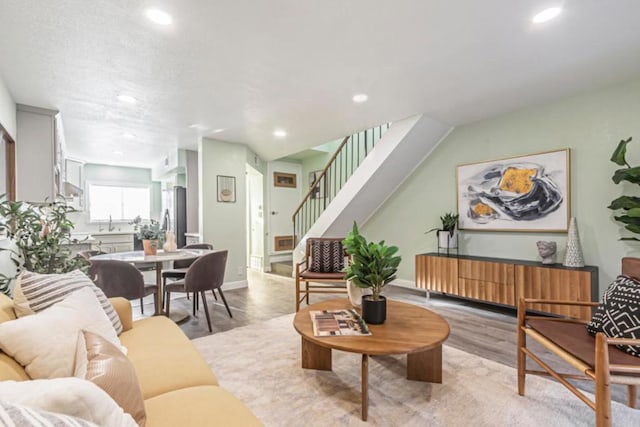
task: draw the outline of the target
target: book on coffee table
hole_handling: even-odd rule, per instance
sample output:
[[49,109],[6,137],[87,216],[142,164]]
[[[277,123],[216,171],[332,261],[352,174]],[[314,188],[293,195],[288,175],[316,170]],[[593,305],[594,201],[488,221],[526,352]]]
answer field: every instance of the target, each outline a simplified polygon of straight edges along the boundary
[[314,335],[319,337],[328,336],[366,336],[371,334],[366,324],[359,314],[355,310],[347,309],[335,310],[310,311]]

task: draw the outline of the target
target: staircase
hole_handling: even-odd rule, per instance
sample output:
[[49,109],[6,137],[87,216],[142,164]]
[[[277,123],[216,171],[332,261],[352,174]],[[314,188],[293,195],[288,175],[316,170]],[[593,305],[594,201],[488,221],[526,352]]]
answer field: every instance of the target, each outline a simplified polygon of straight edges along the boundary
[[310,189],[292,216],[296,240],[299,244],[296,252],[300,254],[307,236],[345,236],[354,220],[361,226],[411,173],[422,161],[451,131],[453,127],[422,115],[418,115],[407,119],[375,128],[346,137],[324,169],[316,178]]

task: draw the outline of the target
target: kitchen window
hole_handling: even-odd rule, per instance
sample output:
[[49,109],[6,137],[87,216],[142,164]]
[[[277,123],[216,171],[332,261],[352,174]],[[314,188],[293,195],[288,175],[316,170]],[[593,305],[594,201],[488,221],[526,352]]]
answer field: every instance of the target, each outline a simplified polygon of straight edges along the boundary
[[151,195],[151,191],[149,186],[131,186],[96,184],[89,184],[89,210],[91,222],[107,221],[111,218],[112,221],[130,221],[139,215],[143,219],[150,219]]

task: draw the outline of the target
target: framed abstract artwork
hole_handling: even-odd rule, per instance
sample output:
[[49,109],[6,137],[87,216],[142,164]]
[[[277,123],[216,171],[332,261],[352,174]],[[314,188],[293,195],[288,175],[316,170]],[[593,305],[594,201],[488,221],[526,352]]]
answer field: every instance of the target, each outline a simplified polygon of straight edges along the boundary
[[227,176],[217,175],[217,201],[225,203],[235,203],[236,201],[235,176]]
[[[318,184],[313,190],[311,194],[311,199],[317,199],[325,197],[324,192],[325,194],[325,186],[324,182],[326,177],[322,177]],[[318,170],[309,172],[309,184],[310,190],[316,180],[321,174],[323,170]]]
[[528,155],[460,165],[456,169],[457,193],[457,202],[459,218],[459,229],[467,230],[549,232],[567,232],[570,215],[570,149],[557,150]]

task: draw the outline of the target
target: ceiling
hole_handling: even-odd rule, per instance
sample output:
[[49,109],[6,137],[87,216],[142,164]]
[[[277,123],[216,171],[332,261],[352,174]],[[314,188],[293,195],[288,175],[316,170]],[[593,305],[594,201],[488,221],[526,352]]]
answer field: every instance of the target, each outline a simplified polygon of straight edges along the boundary
[[[0,5],[0,75],[17,103],[61,110],[69,155],[89,161],[137,166],[152,166],[175,147],[196,149],[200,136],[247,144],[266,161],[288,155],[368,127],[422,113],[455,126],[640,75],[640,1],[632,0],[603,1],[599,0],[463,0],[449,1],[423,0],[223,1],[203,0],[1,0]],[[160,7],[173,15],[173,24],[162,28],[145,19],[145,7]],[[565,9],[557,19],[542,25],[531,24],[532,16],[544,8],[561,4]],[[133,106],[115,99],[122,92],[140,100]],[[357,93],[369,94],[369,102],[355,105],[350,98]],[[279,139],[271,134],[277,127],[287,130],[289,136]],[[190,129],[191,124],[204,125],[208,130]]]

